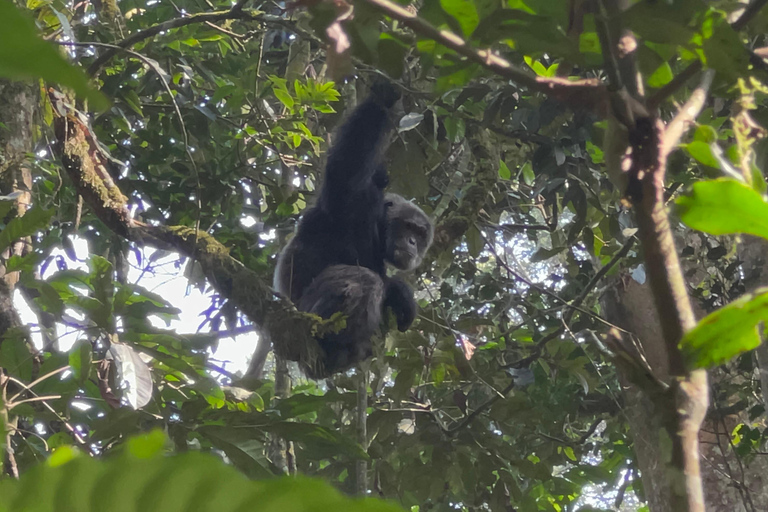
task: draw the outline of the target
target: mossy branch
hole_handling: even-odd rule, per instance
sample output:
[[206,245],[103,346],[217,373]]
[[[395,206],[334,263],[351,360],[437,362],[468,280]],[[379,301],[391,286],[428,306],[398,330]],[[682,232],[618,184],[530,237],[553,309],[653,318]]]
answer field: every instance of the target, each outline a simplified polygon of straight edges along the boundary
[[[277,296],[271,287],[258,275],[230,255],[228,249],[208,233],[186,226],[151,226],[133,220],[128,209],[127,199],[112,180],[105,166],[105,160],[86,124],[80,121],[76,111],[70,109],[65,117],[58,117],[55,121],[56,144],[55,149],[78,192],[98,217],[109,229],[140,246],[149,246],[177,252],[193,259],[199,264],[205,277],[221,296],[228,300],[259,327],[268,339],[272,340],[275,352],[280,356],[313,368],[320,360],[320,348],[312,334],[328,328],[311,315],[297,311],[291,302]],[[51,99],[56,102],[58,113],[67,108],[63,101],[58,101],[52,92]]]

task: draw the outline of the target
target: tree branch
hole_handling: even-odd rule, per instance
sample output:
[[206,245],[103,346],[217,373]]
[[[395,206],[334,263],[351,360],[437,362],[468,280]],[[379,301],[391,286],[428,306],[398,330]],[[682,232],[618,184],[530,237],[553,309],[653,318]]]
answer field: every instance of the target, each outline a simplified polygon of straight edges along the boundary
[[669,154],[677,145],[682,137],[689,127],[696,119],[704,107],[714,76],[714,70],[709,69],[704,72],[700,83],[692,93],[690,97],[665,129],[661,140],[662,146],[662,150],[665,154]]
[[754,0],[746,7],[741,15],[731,26],[735,30],[740,30],[744,28],[757,14],[767,3],[768,5],[768,0]]
[[[229,10],[193,14],[185,17],[172,19],[135,33],[120,41],[114,45],[124,49],[132,46],[139,42],[153,37],[159,33],[197,23],[214,22],[235,19],[239,19],[252,21],[261,20],[274,17],[258,11],[245,11],[241,8],[245,2],[241,0]],[[87,71],[89,75],[94,76],[99,75],[104,65],[120,50],[114,47],[103,52],[89,67]]]
[[613,268],[626,256],[633,246],[635,239],[631,237],[624,245],[619,252],[614,255],[610,261],[597,272],[585,287],[581,294],[570,303],[566,303],[567,310],[562,319],[562,324],[559,328],[540,339],[536,344],[530,355],[517,361],[501,366],[504,368],[522,368],[527,366],[540,357],[542,351],[548,342],[564,334],[575,313],[589,294],[609,271]]
[[231,11],[232,12],[238,12],[242,11],[244,6],[249,0],[237,0],[237,2],[232,6]]
[[321,350],[313,335],[322,333],[323,324],[310,315],[297,311],[289,301],[277,297],[272,289],[257,274],[229,255],[229,250],[207,233],[187,226],[150,226],[132,220],[128,207],[128,200],[111,180],[100,157],[98,146],[87,126],[63,99],[51,92],[50,97],[55,106],[55,113],[67,112],[66,117],[56,117],[54,125],[57,142],[54,147],[77,190],[98,217],[109,229],[140,246],[146,245],[178,252],[193,259],[199,264],[208,282],[222,295],[264,331],[265,337],[272,340],[276,354],[287,359],[298,361],[312,369],[321,369]]
[[672,458],[668,463],[668,471],[682,474],[684,486],[673,486],[671,509],[692,512],[704,512],[705,508],[700,468],[698,433],[709,403],[706,370],[689,370],[684,362],[678,345],[684,334],[693,328],[696,323],[674,242],[664,195],[664,185],[668,156],[682,136],[687,126],[703,107],[712,76],[710,72],[705,74],[700,85],[672,122],[665,128],[661,119],[650,117],[638,122],[630,136],[632,143],[632,175],[641,181],[642,192],[636,210],[639,237],[642,243],[648,277],[656,306],[668,355],[670,372],[673,377],[670,398],[674,399],[673,409],[661,408],[666,429],[673,440]]
[[585,108],[602,113],[607,111],[607,98],[605,85],[596,79],[570,80],[558,77],[548,78],[535,76],[517,67],[489,50],[478,50],[473,48],[459,36],[446,30],[440,30],[406,9],[388,0],[358,0],[366,3],[377,10],[408,27],[419,35],[433,40],[487,69],[518,84],[553,97],[571,106]]
[[[563,326],[543,338],[537,343],[533,354],[515,363],[502,366],[502,368],[519,368],[524,366],[537,359],[540,355],[541,351],[548,341],[557,337],[565,332],[567,323],[571,320],[576,310],[586,298],[590,292],[605,275],[624,257],[625,257],[634,244],[634,238],[628,240],[619,252],[602,268],[598,271],[578,297],[570,304],[570,308],[563,318]],[[468,425],[482,412],[490,407],[499,400],[503,398],[515,387],[514,379],[501,392],[495,394],[479,406],[462,420],[462,421],[453,427],[446,429],[446,433],[453,433]]]

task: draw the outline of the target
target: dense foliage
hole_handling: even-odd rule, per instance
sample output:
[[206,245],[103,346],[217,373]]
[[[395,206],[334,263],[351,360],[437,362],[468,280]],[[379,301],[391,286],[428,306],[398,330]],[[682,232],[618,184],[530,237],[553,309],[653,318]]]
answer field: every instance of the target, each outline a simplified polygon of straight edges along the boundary
[[[185,226],[204,230],[267,284],[271,282],[275,258],[317,188],[332,131],[375,78],[386,73],[404,94],[396,133],[387,152],[392,190],[418,202],[436,221],[436,241],[425,265],[408,278],[417,290],[422,313],[407,333],[392,333],[369,366],[368,447],[360,444],[354,415],[359,371],[315,383],[296,374],[290,397],[276,398],[274,367],[241,382],[209,358],[222,335],[253,324],[206,277],[195,259],[174,256],[174,266],[211,298],[196,333],[183,334],[161,326],[184,308],[130,280],[130,268],[155,273],[173,248],[154,249],[126,239],[79,196],[56,156],[52,121],[63,114],[40,82],[39,146],[29,160],[33,171],[32,208],[15,217],[14,194],[2,189],[0,249],[31,235],[31,249],[3,260],[6,273],[19,271],[21,295],[37,316],[43,347],[30,356],[28,329],[9,329],[0,344],[0,365],[9,376],[4,401],[7,441],[19,473],[50,474],[38,465],[66,444],[99,457],[122,451],[129,436],[156,428],[168,433],[167,452],[213,451],[247,476],[264,480],[283,472],[270,455],[275,437],[293,442],[297,473],[321,478],[352,494],[357,460],[367,460],[371,493],[418,510],[590,510],[637,506],[644,496],[613,356],[601,340],[610,327],[598,300],[617,274],[644,283],[646,270],[635,240],[636,227],[624,198],[626,183],[605,163],[615,129],[589,98],[554,99],[383,15],[376,1],[237,4],[219,1],[73,2],[29,0],[25,15],[76,64],[93,77],[95,86],[112,104],[101,111],[102,96],[84,89],[82,72],[60,66],[60,54],[35,39],[32,57],[20,58],[16,48],[36,36],[0,4],[0,41],[17,41],[13,47],[0,45],[0,73],[11,78],[38,77],[75,88],[78,108],[90,112],[90,131],[112,158],[104,164],[136,219],[149,225]],[[684,222],[714,235],[766,234],[762,133],[765,63],[751,50],[763,44],[766,14],[755,14],[745,32],[731,28],[738,1],[638,1],[620,17],[641,43],[635,55],[648,97],[656,99],[663,118],[670,118],[697,83],[662,94],[676,76],[693,64],[715,70],[713,97],[669,164],[667,188],[670,199],[698,180],[726,175],[732,180],[699,183],[680,206]],[[618,13],[594,11],[567,0],[426,0],[415,12],[432,25],[463,37],[473,49],[490,48],[536,80],[556,77],[607,78],[599,25]],[[748,411],[733,440],[740,457],[757,457],[764,437],[763,406],[751,352],[727,362],[758,343],[753,326],[767,316],[760,293],[719,312],[720,331],[693,330],[682,344],[690,367],[722,365],[715,400],[734,414]],[[746,288],[731,239],[679,231],[686,265],[706,272],[689,275],[692,294],[708,312],[737,298]],[[76,344],[62,348],[56,339],[66,326],[80,331]],[[87,240],[87,272],[74,246]]]

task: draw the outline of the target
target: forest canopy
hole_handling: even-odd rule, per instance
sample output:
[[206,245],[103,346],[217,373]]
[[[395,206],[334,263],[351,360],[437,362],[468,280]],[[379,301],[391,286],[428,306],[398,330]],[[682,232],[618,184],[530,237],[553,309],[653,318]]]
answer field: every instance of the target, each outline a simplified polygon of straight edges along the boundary
[[[181,510],[643,511],[766,511],[768,351],[762,341],[768,309],[767,241],[768,12],[764,0],[301,0],[296,2],[193,0],[0,1],[0,445],[3,456],[0,511]],[[420,312],[408,331],[390,330],[374,343],[373,358],[328,379],[308,379],[292,360],[317,356],[317,336],[344,328],[345,318],[322,319],[299,311],[272,289],[276,260],[323,183],[323,170],[338,127],[381,80],[399,92],[384,156],[389,190],[420,206],[435,223],[434,242],[418,269],[397,274],[414,289]]]

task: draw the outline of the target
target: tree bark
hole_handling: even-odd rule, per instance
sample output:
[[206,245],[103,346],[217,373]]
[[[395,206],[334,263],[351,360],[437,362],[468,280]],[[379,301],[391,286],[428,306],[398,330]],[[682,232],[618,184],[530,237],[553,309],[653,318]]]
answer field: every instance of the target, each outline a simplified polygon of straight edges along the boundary
[[[38,84],[33,84],[0,80],[0,121],[5,127],[0,132],[0,193],[7,195],[15,192],[19,194],[16,200],[16,216],[22,216],[32,204],[31,194],[32,178],[27,155],[34,151],[36,123],[38,119],[40,92]],[[3,262],[13,255],[22,255],[29,249],[30,240],[18,240],[5,250],[1,256]],[[4,279],[12,293],[19,278],[19,272],[7,274],[4,265],[0,265],[0,276]]]
[[[357,438],[358,443],[366,450],[368,445],[367,430],[368,385],[368,371],[358,367],[359,376],[357,374],[357,404],[356,408]],[[367,476],[368,468],[367,461],[359,459],[356,463],[356,494],[362,496],[366,496],[368,491],[368,480]]]
[[[758,456],[748,462],[738,459],[731,448],[729,441],[732,430],[741,421],[735,416],[720,417],[717,407],[713,407],[706,419],[699,434],[702,482],[707,510],[715,512],[754,512],[768,510],[768,459]],[[651,512],[676,512],[671,503],[675,479],[666,473],[665,462],[669,456],[669,441],[657,410],[659,405],[619,370],[619,375],[625,402],[625,412],[634,442],[634,450],[647,502]],[[602,302],[606,319],[636,335],[637,345],[657,377],[665,381],[669,378],[669,368],[658,316],[649,286],[640,284],[626,276],[616,282],[604,296]]]
[[[18,193],[16,200],[16,215],[22,217],[32,202],[31,196],[32,180],[27,155],[33,152],[36,132],[35,124],[38,118],[40,93],[37,84],[33,84],[0,80],[0,123],[4,124],[4,129],[0,129],[0,193],[5,194]],[[0,342],[9,329],[21,328],[22,324],[13,303],[13,295],[14,289],[19,280],[19,272],[6,272],[5,262],[13,255],[24,255],[29,248],[30,239],[14,241],[0,256]],[[6,409],[1,409],[0,418],[5,427],[5,436],[3,440],[3,472],[18,479],[19,474],[13,450],[13,437],[15,433],[16,418],[10,415]],[[8,381],[0,367],[0,383],[1,403],[5,403]]]
[[[271,461],[285,474],[295,475],[297,471],[293,443],[282,438],[276,434],[272,434],[268,450]],[[287,361],[283,358],[276,356],[275,382],[275,398],[277,399],[290,397],[291,387],[291,380]]]

